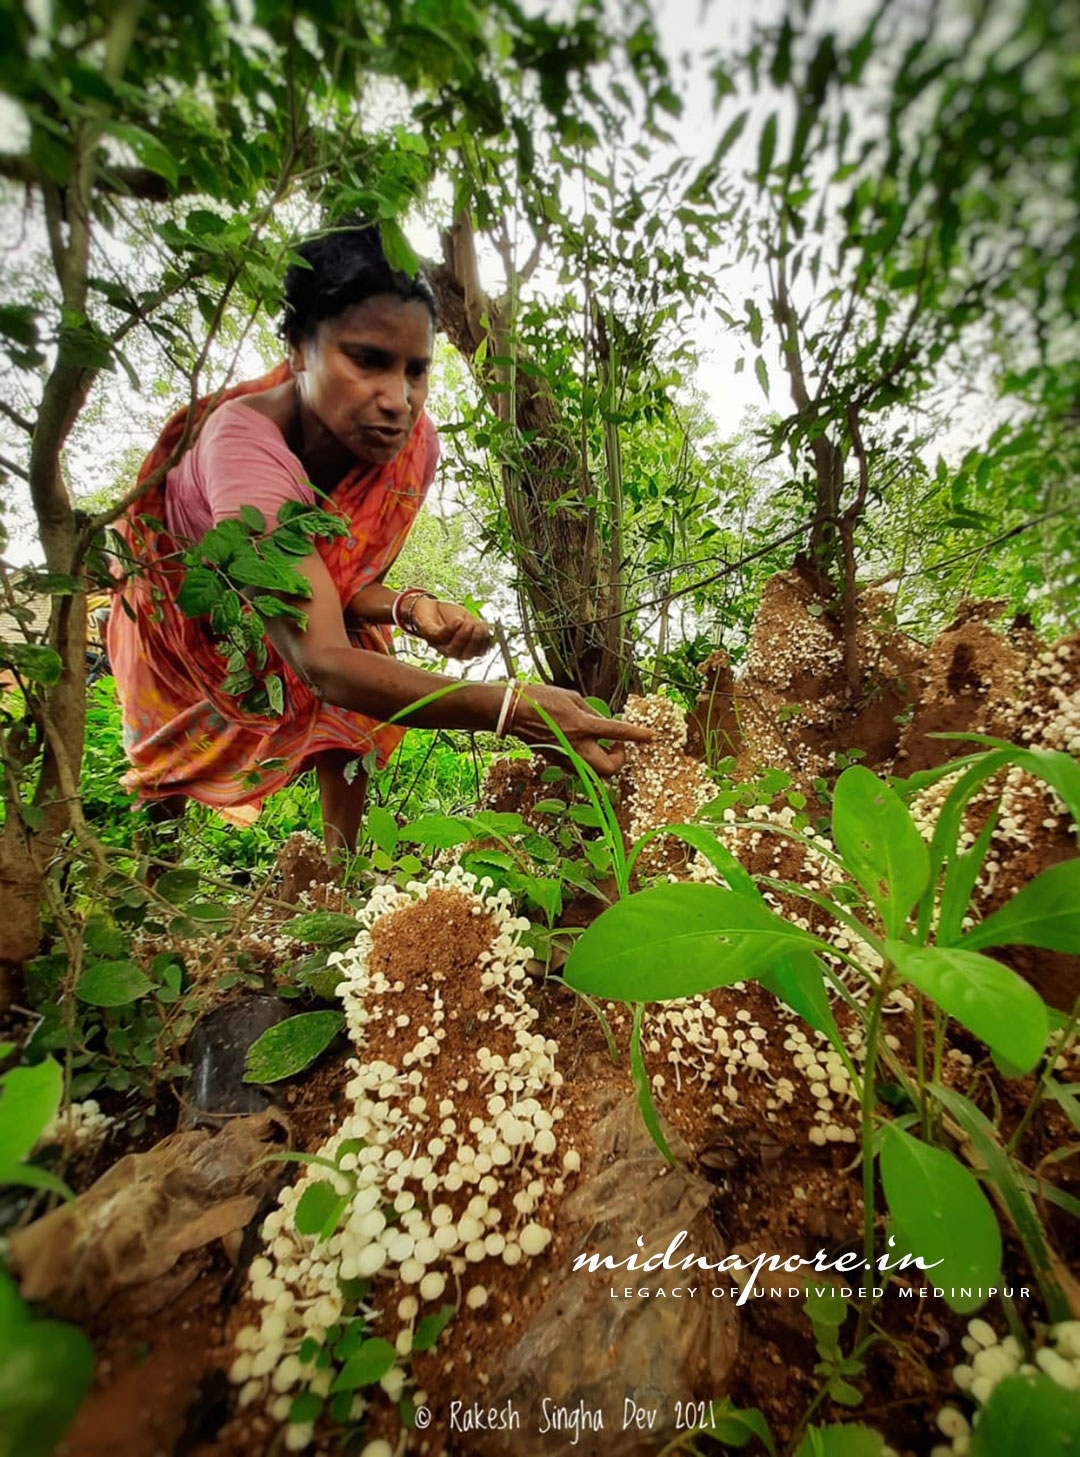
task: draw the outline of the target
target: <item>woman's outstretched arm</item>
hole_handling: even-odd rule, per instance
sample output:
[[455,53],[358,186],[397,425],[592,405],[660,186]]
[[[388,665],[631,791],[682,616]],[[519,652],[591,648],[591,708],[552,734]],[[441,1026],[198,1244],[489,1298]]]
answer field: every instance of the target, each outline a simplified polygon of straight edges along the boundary
[[[338,593],[322,559],[315,553],[295,564],[312,586],[311,598],[285,597],[307,614],[306,628],[287,616],[267,621],[267,635],[286,663],[324,701],[349,710],[386,720],[442,689],[449,689],[434,701],[403,714],[399,721],[418,727],[492,731],[496,728],[505,690],[504,684],[464,683],[404,664],[383,654],[354,647],[349,641]],[[650,729],[600,717],[577,692],[531,684],[515,710],[512,732],[526,743],[549,744],[554,737],[534,705],[548,713],[584,760],[602,774],[613,774],[623,765],[623,741],[646,742],[654,737]],[[600,739],[617,741],[609,748],[602,747]]]

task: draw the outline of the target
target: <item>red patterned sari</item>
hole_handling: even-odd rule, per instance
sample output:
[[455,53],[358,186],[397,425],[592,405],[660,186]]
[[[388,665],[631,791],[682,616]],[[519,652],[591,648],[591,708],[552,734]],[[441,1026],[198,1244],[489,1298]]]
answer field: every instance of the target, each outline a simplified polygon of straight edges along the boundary
[[[188,619],[175,604],[183,573],[175,554],[185,546],[155,524],[168,520],[164,482],[141,497],[117,528],[145,571],[125,580],[109,618],[108,650],[122,706],[126,751],[133,766],[121,782],[145,801],[180,793],[212,806],[238,822],[251,822],[264,798],[286,785],[322,751],[341,748],[362,756],[374,749],[381,767],[403,736],[404,729],[320,701],[270,646],[266,673],[278,674],[284,686],[284,711],[280,716],[247,712],[236,698],[220,690],[227,670],[206,618]],[[343,611],[357,591],[375,581],[394,560],[418,512],[434,474],[438,442],[432,422],[422,413],[400,455],[386,466],[358,465],[320,505],[339,514],[350,528],[346,536],[317,539],[315,544],[337,588]],[[182,435],[187,408],[173,416],[139,472],[141,482],[166,458]],[[287,362],[264,377],[227,389],[214,404],[274,387],[291,377]],[[359,647],[389,653],[391,633],[386,627],[365,626],[352,634]],[[194,407],[200,419],[211,403],[204,398]]]

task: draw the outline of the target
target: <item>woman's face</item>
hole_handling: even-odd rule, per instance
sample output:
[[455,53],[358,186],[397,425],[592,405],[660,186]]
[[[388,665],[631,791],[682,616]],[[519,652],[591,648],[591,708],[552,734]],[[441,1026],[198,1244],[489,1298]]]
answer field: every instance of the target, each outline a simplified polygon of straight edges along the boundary
[[392,462],[404,446],[427,398],[434,331],[431,316],[425,304],[391,295],[376,295],[345,309],[339,316],[320,322],[313,336],[291,345],[290,358],[302,402],[311,416],[349,455],[372,464]]

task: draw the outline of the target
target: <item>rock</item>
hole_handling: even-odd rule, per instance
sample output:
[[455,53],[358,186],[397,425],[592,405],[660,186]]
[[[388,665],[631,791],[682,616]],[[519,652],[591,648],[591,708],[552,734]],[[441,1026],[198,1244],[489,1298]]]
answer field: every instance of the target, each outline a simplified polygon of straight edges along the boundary
[[254,995],[228,1003],[199,1020],[189,1040],[187,1056],[191,1072],[179,1125],[183,1129],[203,1124],[218,1125],[239,1115],[259,1113],[268,1107],[271,1099],[261,1087],[243,1082],[247,1051],[261,1035],[288,1015],[288,1009],[277,997]]
[[288,1128],[282,1115],[273,1111],[233,1120],[217,1135],[201,1129],[172,1135],[144,1153],[126,1155],[73,1203],[63,1205],[8,1238],[12,1262],[24,1299],[43,1303],[59,1316],[84,1320],[119,1292],[152,1285],[139,1304],[143,1312],[161,1307],[198,1274],[198,1261],[191,1262],[190,1273],[175,1269],[182,1257],[244,1228],[255,1214],[263,1197],[280,1181],[278,1165],[257,1166],[267,1153],[286,1143]]

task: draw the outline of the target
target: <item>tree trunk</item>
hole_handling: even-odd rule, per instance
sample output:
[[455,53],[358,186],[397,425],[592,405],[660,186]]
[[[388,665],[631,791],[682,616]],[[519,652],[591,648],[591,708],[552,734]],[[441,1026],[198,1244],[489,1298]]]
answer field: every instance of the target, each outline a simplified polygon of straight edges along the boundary
[[490,298],[478,282],[475,241],[470,220],[462,215],[443,239],[444,261],[427,269],[439,302],[440,325],[465,359],[498,418],[509,422],[513,400],[513,421],[524,440],[513,461],[504,451],[502,479],[504,501],[518,552],[518,569],[527,638],[539,649],[538,669],[550,682],[602,698],[618,707],[630,685],[631,658],[624,648],[620,563],[604,559],[589,508],[567,504],[564,498],[576,487],[588,489],[586,465],[545,379],[500,364],[476,361],[477,348],[487,340],[489,356],[501,361],[511,356],[511,297]]

